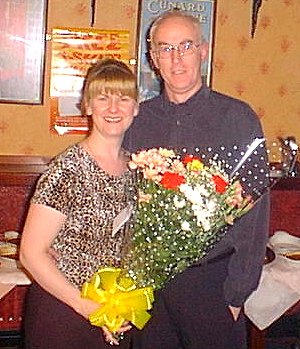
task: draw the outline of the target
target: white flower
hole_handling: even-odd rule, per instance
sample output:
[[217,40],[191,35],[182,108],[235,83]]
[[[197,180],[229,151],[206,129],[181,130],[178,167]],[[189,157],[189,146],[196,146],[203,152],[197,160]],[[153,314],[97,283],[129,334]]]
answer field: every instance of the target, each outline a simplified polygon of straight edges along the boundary
[[200,192],[196,189],[187,184],[181,184],[179,188],[181,192],[185,195],[186,199],[192,203],[193,204],[199,204],[203,203],[203,199]]
[[206,203],[207,210],[209,211],[211,215],[215,213],[216,211],[217,205],[215,200],[213,199],[209,200]]
[[174,158],[175,156],[175,152],[172,150],[164,148],[159,148],[158,151],[158,153],[162,156],[166,158]]
[[191,230],[190,227],[190,223],[186,221],[183,221],[181,225],[182,230],[186,231],[190,231]]
[[187,202],[183,199],[181,199],[177,196],[175,196],[174,199],[174,206],[179,209],[180,208],[181,208],[185,207],[186,203]]
[[202,227],[205,232],[209,231],[211,229],[211,225],[210,222],[209,217],[207,217],[204,215],[199,214],[198,216],[197,214],[197,225],[201,227]]
[[197,219],[197,224],[198,226],[202,226],[204,231],[209,231],[211,227],[210,220],[210,219],[213,215],[213,212],[211,212],[197,205],[192,205],[192,209]]
[[204,230],[205,231],[207,232],[208,231],[211,229],[211,225],[209,220],[207,219],[208,220],[204,220],[201,222]]
[[195,189],[199,192],[198,193],[202,195],[203,196],[207,197],[209,196],[209,192],[204,185],[200,184],[197,184]]

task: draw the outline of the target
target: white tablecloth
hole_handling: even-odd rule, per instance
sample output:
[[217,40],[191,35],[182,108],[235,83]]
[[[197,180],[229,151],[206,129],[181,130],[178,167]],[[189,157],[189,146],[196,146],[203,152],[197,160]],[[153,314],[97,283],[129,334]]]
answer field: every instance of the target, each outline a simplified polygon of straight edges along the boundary
[[0,299],[6,295],[9,291],[17,285],[27,285],[31,283],[30,279],[22,268],[20,264],[16,260],[3,257],[0,257]]
[[252,293],[245,303],[245,313],[256,326],[262,330],[269,326],[300,300],[300,260],[293,260],[283,256],[288,252],[300,251],[300,238],[291,235],[286,232],[280,231],[274,234],[269,240],[269,247],[275,252],[275,258],[271,263],[264,265],[260,281],[257,290]]

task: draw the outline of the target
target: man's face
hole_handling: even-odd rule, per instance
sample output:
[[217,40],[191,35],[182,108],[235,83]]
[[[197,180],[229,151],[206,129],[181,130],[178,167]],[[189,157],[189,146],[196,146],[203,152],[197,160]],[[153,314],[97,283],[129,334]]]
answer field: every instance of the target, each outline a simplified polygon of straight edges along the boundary
[[[178,17],[174,17],[163,20],[154,31],[153,45],[151,52],[151,57],[155,66],[159,71],[162,78],[163,78],[166,91],[170,100],[176,103],[181,103],[185,101],[198,91],[201,86],[201,61],[205,56],[207,52],[205,47],[200,45],[199,33],[193,23],[185,18]],[[189,42],[192,48],[183,53],[182,47]],[[161,53],[162,48],[164,52]]]

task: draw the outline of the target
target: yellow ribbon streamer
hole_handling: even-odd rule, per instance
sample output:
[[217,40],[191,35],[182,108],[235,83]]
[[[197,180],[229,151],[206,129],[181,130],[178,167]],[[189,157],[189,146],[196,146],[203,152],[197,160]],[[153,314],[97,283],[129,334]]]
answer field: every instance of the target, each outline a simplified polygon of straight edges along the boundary
[[153,288],[151,287],[138,288],[130,277],[120,275],[122,270],[118,268],[104,268],[97,271],[93,276],[90,281],[84,283],[81,293],[82,297],[90,299],[98,303],[102,306],[89,316],[91,324],[99,327],[106,326],[112,332],[117,331],[125,321],[129,321],[139,329],[143,328],[151,316],[147,311],[151,309],[154,301]]

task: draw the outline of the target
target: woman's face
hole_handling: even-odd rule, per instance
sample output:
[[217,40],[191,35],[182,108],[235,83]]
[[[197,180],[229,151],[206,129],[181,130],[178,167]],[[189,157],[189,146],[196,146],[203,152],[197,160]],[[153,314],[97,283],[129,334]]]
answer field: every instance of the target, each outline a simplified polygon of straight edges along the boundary
[[133,118],[138,114],[138,103],[132,97],[116,94],[106,93],[102,93],[90,100],[87,110],[88,114],[92,114],[93,126],[92,132],[97,132],[106,137],[122,137],[133,121]]

